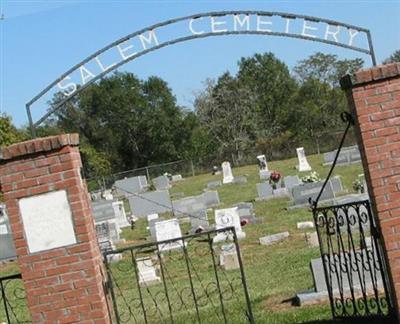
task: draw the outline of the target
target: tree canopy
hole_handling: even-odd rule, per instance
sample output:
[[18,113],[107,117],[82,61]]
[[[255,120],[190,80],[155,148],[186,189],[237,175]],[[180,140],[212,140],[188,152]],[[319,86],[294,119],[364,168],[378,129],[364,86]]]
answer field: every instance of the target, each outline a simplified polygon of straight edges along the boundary
[[[96,177],[139,167],[182,159],[192,159],[196,165],[209,166],[227,159],[235,163],[254,162],[254,156],[261,153],[267,154],[269,159],[291,156],[296,145],[307,146],[314,149],[320,145],[332,148],[337,144],[336,138],[320,138],[329,131],[340,129],[340,113],[347,108],[344,95],[338,86],[338,81],[344,74],[353,72],[364,64],[361,59],[341,60],[335,55],[317,53],[299,62],[292,70],[272,53],[263,53],[239,59],[237,73],[224,73],[214,80],[205,80],[203,89],[195,96],[194,109],[180,107],[167,83],[155,75],[143,81],[131,73],[115,73],[90,86],[70,101],[38,130],[39,137],[64,132],[79,132],[81,140],[81,151],[84,163],[84,171],[87,177]],[[2,115],[0,119],[0,144],[5,145],[21,139],[24,133],[14,128],[9,117]],[[62,94],[56,94],[50,104],[50,108],[62,99]]]

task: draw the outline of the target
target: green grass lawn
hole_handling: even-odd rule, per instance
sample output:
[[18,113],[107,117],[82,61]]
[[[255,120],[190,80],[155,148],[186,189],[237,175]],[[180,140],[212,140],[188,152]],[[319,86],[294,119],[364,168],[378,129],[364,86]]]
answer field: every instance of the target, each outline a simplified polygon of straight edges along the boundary
[[[256,164],[233,169],[234,176],[246,175],[248,182],[240,185],[232,184],[224,185],[218,188],[221,205],[217,208],[225,208],[239,202],[253,202],[256,214],[261,223],[247,225],[243,228],[247,237],[239,242],[252,308],[256,323],[301,323],[322,320],[328,320],[332,317],[329,304],[298,307],[292,306],[291,301],[295,294],[313,287],[313,282],[309,264],[311,259],[319,256],[319,248],[308,248],[305,238],[305,232],[310,230],[297,230],[296,222],[312,220],[312,214],[307,208],[286,210],[289,201],[285,199],[277,199],[266,201],[255,201],[256,193],[256,183],[260,182]],[[119,285],[113,288],[126,293],[118,296],[118,304],[124,304],[121,295],[127,297],[126,304],[131,304],[134,309],[139,307],[137,296],[138,292],[133,283],[134,274],[129,253],[124,253],[125,257],[122,261],[112,264],[111,268],[115,273],[115,281]],[[185,196],[201,194],[209,181],[222,179],[222,175],[203,174],[188,178],[173,184],[171,193],[183,192]],[[167,283],[172,299],[180,299],[179,294],[174,294],[174,285],[181,289],[187,286],[189,281],[185,277],[186,270],[181,260],[175,260],[171,259],[167,256],[163,261],[172,279]],[[122,235],[126,240],[125,246],[147,243],[146,239],[149,235],[145,219],[140,219],[133,230],[129,228],[124,229]],[[334,175],[340,175],[345,189],[352,193],[352,183],[363,170],[361,164],[335,167]],[[209,258],[207,262],[195,255],[192,259],[194,268],[198,269],[199,276],[194,283],[196,290],[215,274]],[[298,158],[268,163],[269,169],[278,171],[284,176],[297,174],[295,167]],[[268,246],[260,245],[258,240],[262,236],[276,233],[289,230],[290,236],[287,240]],[[230,317],[229,323],[241,323],[245,321],[242,305],[238,306],[232,301],[227,301],[227,307]],[[321,178],[326,177],[330,168],[322,166],[323,159],[322,155],[314,155],[307,158],[313,169],[319,173]],[[176,322],[190,323],[193,313],[188,317],[189,310],[173,310]],[[201,311],[207,322],[212,323],[220,322],[211,308],[204,307]],[[0,266],[1,276],[17,271],[15,265]],[[227,271],[217,270],[228,279],[240,275],[239,270]],[[151,290],[144,293],[144,300],[152,302]],[[188,247],[189,256],[196,249],[191,242]],[[159,284],[150,289],[163,291],[163,284]],[[181,224],[183,233],[189,229],[189,224]],[[214,212],[209,212],[210,223],[214,222]],[[242,304],[245,299],[240,296]],[[207,248],[205,242],[201,243]]]
[[[257,165],[251,165],[232,169],[234,176],[246,175],[248,182],[240,185],[232,184],[224,185],[218,188],[221,205],[217,208],[227,208],[238,202],[253,202],[256,215],[262,222],[248,225],[243,228],[246,233],[246,238],[239,241],[254,316],[257,323],[299,323],[320,320],[329,320],[332,315],[328,304],[298,307],[292,306],[291,301],[295,294],[313,287],[313,282],[309,264],[311,259],[320,256],[319,248],[308,248],[305,238],[305,233],[312,230],[297,230],[296,222],[312,220],[312,213],[306,208],[287,210],[289,199],[277,199],[266,201],[255,201],[256,193],[256,183],[260,183]],[[185,196],[201,194],[209,181],[222,179],[222,175],[203,174],[188,178],[174,184],[170,192],[174,193],[183,192]],[[340,175],[344,188],[353,193],[352,183],[363,170],[361,164],[336,167],[333,175]],[[127,245],[134,243],[144,243],[148,234],[146,228],[147,224],[145,220],[138,220],[135,230],[125,229],[123,235],[127,240]],[[284,176],[298,174],[296,169],[297,157],[289,160],[270,162],[269,169],[278,171]],[[262,236],[276,233],[289,230],[291,236],[286,240],[270,246],[261,246],[258,240]],[[318,172],[321,178],[325,178],[329,171],[329,167],[323,166],[323,155],[308,156],[309,164]],[[214,222],[214,213],[210,212],[209,217],[210,223]],[[187,224],[183,224],[182,231],[188,228]],[[238,315],[237,322],[243,322]],[[300,178],[308,172],[299,174]]]

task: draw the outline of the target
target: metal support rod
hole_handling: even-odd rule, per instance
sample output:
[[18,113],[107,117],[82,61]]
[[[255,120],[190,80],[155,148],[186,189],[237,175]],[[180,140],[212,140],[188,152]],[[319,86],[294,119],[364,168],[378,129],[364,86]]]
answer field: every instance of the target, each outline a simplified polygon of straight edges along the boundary
[[164,269],[162,263],[162,257],[160,253],[159,245],[157,245],[157,255],[160,265],[160,270],[162,278],[164,288],[169,310],[170,315],[171,323],[174,323],[174,321],[172,313],[172,309],[170,301],[167,287],[164,273]]
[[144,320],[146,324],[148,323],[146,311],[143,300],[143,297],[139,281],[139,277],[137,268],[137,264],[132,250],[131,249],[131,253],[132,265],[133,263],[136,279],[136,281],[139,293],[140,301],[143,312],[144,318]]
[[26,104],[26,110],[28,118],[30,131],[32,139],[36,138],[36,135],[35,126],[33,122],[32,116],[29,104]]
[[236,251],[240,268],[241,278],[244,290],[245,298],[246,298],[247,310],[248,319],[251,324],[255,323],[252,311],[250,297],[249,297],[247,285],[242,261],[236,232],[235,228],[232,229],[233,232],[234,242],[236,249]]
[[228,323],[227,322],[223,300],[220,284],[217,268],[215,260],[215,255],[212,243],[212,239],[209,233],[208,232],[207,236],[209,243],[209,244],[211,255],[213,266],[215,276],[218,290],[219,294],[219,297],[221,306],[221,310],[223,315],[224,321],[224,323]]
[[113,286],[111,273],[110,266],[108,262],[107,255],[104,255],[104,262],[106,267],[108,284],[110,288],[113,305],[114,311],[114,313],[116,317],[117,324],[120,324],[120,320],[118,310],[115,293],[114,292]]
[[4,305],[4,308],[6,313],[6,317],[7,321],[9,321],[11,323],[8,311],[7,302],[5,293],[5,289],[3,283],[2,279],[1,281],[0,279],[0,285],[2,297]]
[[194,289],[191,273],[189,264],[188,259],[188,255],[184,239],[180,240],[182,241],[184,254],[186,266],[189,278],[190,285],[195,305],[196,313],[199,324],[201,321],[198,307],[197,300]]

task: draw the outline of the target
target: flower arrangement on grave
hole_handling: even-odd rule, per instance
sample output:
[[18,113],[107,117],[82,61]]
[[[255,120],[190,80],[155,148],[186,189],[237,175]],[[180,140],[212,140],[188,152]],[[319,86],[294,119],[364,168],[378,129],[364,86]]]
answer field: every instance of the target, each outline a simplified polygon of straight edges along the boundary
[[172,180],[172,174],[168,172],[166,172],[162,175],[166,176],[169,180]]
[[277,184],[281,178],[281,174],[277,171],[274,171],[270,174],[269,183],[272,185],[273,189],[278,189],[276,188]]
[[302,177],[301,180],[304,183],[309,183],[320,182],[321,180],[318,173],[316,171],[312,171],[309,175]]
[[359,193],[364,193],[365,191],[364,185],[363,182],[362,183],[359,179],[355,179],[357,180],[353,181],[353,189]]

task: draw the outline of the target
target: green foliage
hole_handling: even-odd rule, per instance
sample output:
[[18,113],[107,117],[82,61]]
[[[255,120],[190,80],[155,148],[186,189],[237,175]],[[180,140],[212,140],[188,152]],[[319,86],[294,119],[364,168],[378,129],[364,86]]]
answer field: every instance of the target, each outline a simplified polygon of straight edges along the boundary
[[399,62],[400,62],[400,50],[396,50],[392,55],[383,61],[384,64]]
[[12,120],[11,117],[4,114],[0,114],[0,146],[5,146],[24,140],[24,136],[23,136],[22,132],[18,131],[16,127],[12,124]]

